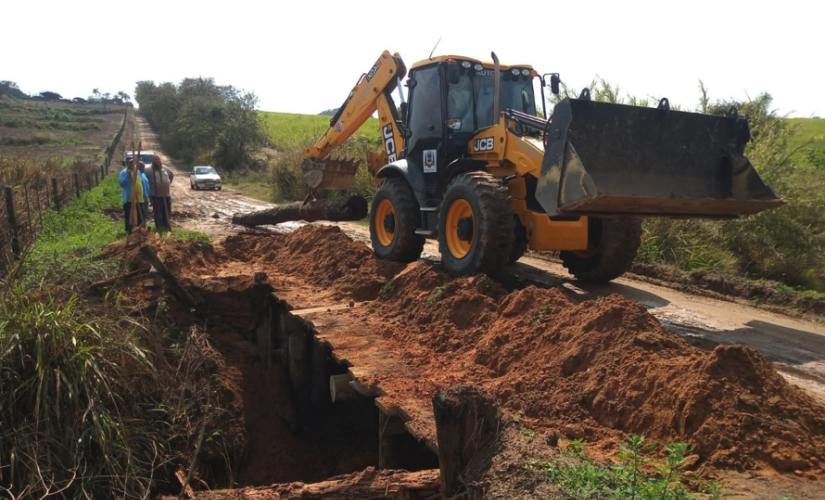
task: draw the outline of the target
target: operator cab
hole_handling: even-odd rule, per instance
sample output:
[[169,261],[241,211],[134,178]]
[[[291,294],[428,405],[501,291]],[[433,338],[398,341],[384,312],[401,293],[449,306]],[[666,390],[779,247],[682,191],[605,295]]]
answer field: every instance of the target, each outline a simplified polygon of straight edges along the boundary
[[[457,159],[469,156],[469,141],[480,132],[494,124],[494,70],[492,64],[457,56],[441,56],[415,64],[410,71],[409,79],[410,97],[406,123],[409,137],[406,146],[405,156],[422,167],[429,185],[436,181],[436,174],[444,167]],[[543,79],[528,65],[502,66],[500,79],[499,106],[500,111],[510,110],[538,117],[535,86],[543,86]],[[525,129],[524,134],[538,136],[538,131]]]

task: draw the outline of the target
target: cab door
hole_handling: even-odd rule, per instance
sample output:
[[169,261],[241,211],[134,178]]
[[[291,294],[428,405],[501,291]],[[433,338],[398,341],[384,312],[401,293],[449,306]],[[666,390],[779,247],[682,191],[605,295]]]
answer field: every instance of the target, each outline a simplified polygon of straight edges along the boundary
[[406,158],[423,170],[426,187],[427,195],[432,196],[436,189],[438,176],[441,169],[446,166],[444,151],[444,108],[442,96],[443,80],[442,72],[439,65],[434,65],[416,69],[410,72],[410,94],[409,113],[407,125],[411,135],[406,143],[405,154]]

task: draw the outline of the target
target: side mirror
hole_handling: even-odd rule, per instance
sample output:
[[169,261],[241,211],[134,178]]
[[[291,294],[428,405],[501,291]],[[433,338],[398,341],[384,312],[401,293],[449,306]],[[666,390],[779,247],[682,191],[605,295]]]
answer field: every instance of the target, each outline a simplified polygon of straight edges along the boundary
[[408,103],[403,101],[400,105],[401,118],[402,122],[406,123],[406,120],[408,108]]
[[550,84],[552,94],[558,95],[560,92],[560,78],[558,73],[551,74]]
[[447,77],[448,83],[454,85],[460,83],[460,71],[457,63],[453,62],[451,63],[447,63]]

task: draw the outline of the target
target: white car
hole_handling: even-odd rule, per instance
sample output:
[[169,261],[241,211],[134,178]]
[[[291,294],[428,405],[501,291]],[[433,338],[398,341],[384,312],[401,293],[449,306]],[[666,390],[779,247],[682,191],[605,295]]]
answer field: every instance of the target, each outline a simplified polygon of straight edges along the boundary
[[211,166],[195,166],[190,174],[190,189],[198,190],[204,188],[221,190],[221,178],[215,168]]
[[[144,163],[146,167],[150,166],[152,162],[152,158],[155,154],[154,151],[141,151],[139,154],[139,161]],[[133,153],[132,151],[126,151],[124,159],[121,164],[126,167],[126,163],[132,159]]]

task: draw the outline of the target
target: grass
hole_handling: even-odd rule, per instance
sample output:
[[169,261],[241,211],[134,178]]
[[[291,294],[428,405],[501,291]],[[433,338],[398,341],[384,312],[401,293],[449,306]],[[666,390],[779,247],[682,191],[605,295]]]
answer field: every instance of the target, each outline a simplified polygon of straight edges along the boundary
[[[31,288],[39,287],[42,283],[59,284],[77,282],[78,277],[91,281],[102,279],[112,273],[113,263],[93,259],[105,246],[125,238],[126,234],[122,214],[122,197],[117,175],[110,175],[91,191],[83,192],[80,198],[60,212],[50,210],[43,213],[43,230],[32,248],[22,283]],[[175,239],[209,242],[208,236],[202,233],[175,227],[171,233]],[[115,220],[106,213],[118,214]]]
[[[153,327],[143,318],[132,318],[121,294],[115,289],[103,298],[73,294],[58,285],[93,281],[117,266],[92,259],[102,247],[126,236],[122,216],[114,220],[105,213],[120,213],[122,203],[116,176],[112,175],[59,212],[45,211],[41,236],[0,288],[0,410],[0,497],[21,500],[40,498],[147,498],[171,483],[173,470],[191,468],[191,454],[199,429],[210,429],[210,446],[225,447],[222,438],[214,433],[225,412],[216,402],[222,389],[212,382],[215,371],[206,340],[192,332],[184,333],[175,323]],[[186,240],[209,241],[204,234],[176,228],[173,237]]]
[[269,203],[274,203],[274,190],[271,181],[271,177],[265,172],[252,172],[243,175],[228,173],[223,176],[223,185],[225,190],[228,186],[233,191],[241,194],[247,197]]
[[807,162],[809,149],[821,150],[825,149],[825,119],[799,118],[786,119],[792,126],[796,127],[796,132],[789,137],[787,147],[789,152],[799,151],[792,157],[798,161]]
[[92,280],[102,278],[111,270],[110,265],[92,258],[106,245],[125,237],[125,229],[122,219],[114,220],[103,212],[122,210],[121,189],[118,184],[117,176],[111,175],[90,191],[83,192],[80,199],[71,204],[60,212],[50,211],[43,212],[43,229],[31,251],[30,261],[23,278],[26,286],[36,287],[43,283],[61,284],[75,281],[79,275]]
[[[609,498],[643,500],[684,500],[698,498],[688,492],[682,481],[685,477],[682,468],[690,451],[685,443],[672,443],[664,446],[665,460],[655,460],[645,455],[657,448],[656,443],[645,443],[644,436],[627,436],[619,454],[619,462],[609,467],[604,467],[596,463],[586,453],[584,440],[570,440],[566,449],[560,451],[560,457],[554,461],[529,461],[525,468],[543,473],[546,479],[558,485],[562,492],[570,498],[578,500]],[[715,500],[731,494],[724,492],[723,485],[712,481],[701,486],[705,494],[701,497]]]
[[[316,141],[321,137],[330,125],[330,116],[295,114],[272,112],[259,112],[267,127],[270,140],[275,147],[282,150],[297,147],[303,150],[305,142],[309,139]],[[353,135],[377,141],[380,133],[377,118],[369,118]]]

